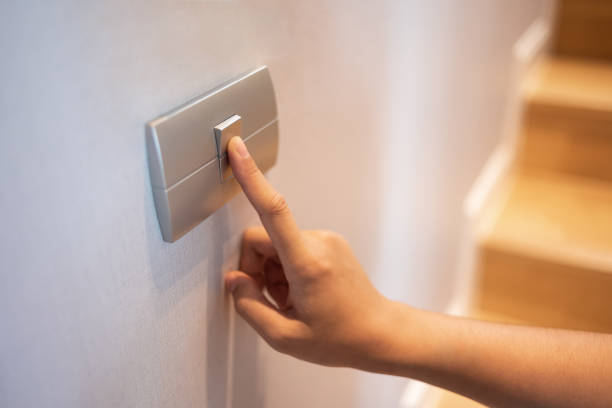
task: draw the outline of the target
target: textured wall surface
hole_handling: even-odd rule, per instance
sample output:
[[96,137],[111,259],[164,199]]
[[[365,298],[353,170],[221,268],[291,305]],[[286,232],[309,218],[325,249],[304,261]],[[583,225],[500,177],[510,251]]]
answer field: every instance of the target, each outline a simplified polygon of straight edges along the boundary
[[281,123],[280,161],[269,177],[289,201],[302,227],[335,229],[347,236],[364,266],[385,294],[424,307],[443,309],[451,291],[461,200],[499,137],[506,92],[511,45],[532,20],[542,13],[549,1],[410,1],[354,2],[159,0],[126,2],[115,0],[95,2],[59,0],[54,2],[8,1],[0,3],[0,117],[0,209],[3,217],[0,256],[0,406],[15,407],[228,407],[314,407],[394,406],[404,380],[314,366],[272,353],[239,318],[235,319],[220,286],[223,271],[235,265],[240,231],[257,220],[242,195],[174,244],[162,243],[150,191],[144,144],[144,122],[234,76],[261,64],[268,64],[275,83]]

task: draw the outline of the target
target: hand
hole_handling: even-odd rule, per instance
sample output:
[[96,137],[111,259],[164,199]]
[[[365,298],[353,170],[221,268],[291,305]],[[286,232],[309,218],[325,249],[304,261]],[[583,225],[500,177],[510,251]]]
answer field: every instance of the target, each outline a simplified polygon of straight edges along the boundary
[[[257,167],[240,138],[236,137],[229,142],[228,151],[233,172],[248,198],[260,216],[263,226],[249,229],[244,232],[239,270],[227,273],[225,280],[226,287],[234,296],[236,310],[274,349],[302,359],[326,365],[345,366],[368,369],[368,360],[375,355],[385,338],[382,334],[387,326],[386,321],[391,304],[373,286],[359,264],[346,241],[336,233],[324,231],[300,231],[284,199],[267,181]],[[264,296],[264,289],[268,292],[275,304]]]
[[[233,294],[237,311],[276,349],[302,359],[326,365],[345,366],[417,379],[460,393],[490,406],[509,407],[612,407],[612,335],[504,325],[464,319],[418,310],[403,304],[389,301],[376,291],[355,258],[348,244],[338,234],[322,231],[299,231],[284,199],[266,181],[239,138],[232,138],[228,150],[234,175],[260,216],[264,228],[249,229],[244,234],[239,271],[228,272],[225,285]],[[266,299],[263,290],[268,291],[276,305]]]

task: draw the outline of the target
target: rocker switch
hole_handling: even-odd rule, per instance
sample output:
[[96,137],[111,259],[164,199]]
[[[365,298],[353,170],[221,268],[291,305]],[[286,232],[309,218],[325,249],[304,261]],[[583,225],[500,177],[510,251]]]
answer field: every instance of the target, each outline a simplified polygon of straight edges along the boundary
[[214,127],[214,131],[218,164],[219,169],[220,181],[221,183],[233,177],[227,154],[227,146],[231,138],[235,136],[242,137],[242,118],[238,115],[234,115]]

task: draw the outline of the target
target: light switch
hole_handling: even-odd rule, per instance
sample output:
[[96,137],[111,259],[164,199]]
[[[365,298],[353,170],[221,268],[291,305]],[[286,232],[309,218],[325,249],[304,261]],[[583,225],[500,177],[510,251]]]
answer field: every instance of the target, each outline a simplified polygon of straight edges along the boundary
[[241,136],[251,155],[262,171],[266,171],[275,164],[278,150],[279,131],[276,104],[273,86],[267,67],[262,67],[224,84],[197,98],[149,122],[146,127],[149,170],[157,215],[163,239],[169,242],[174,242],[209,216],[240,191],[240,187],[232,176],[227,157],[227,144],[233,136]]
[[229,118],[218,125],[214,127],[215,139],[217,151],[217,156],[219,165],[220,181],[223,182],[232,177],[231,167],[228,165],[227,148],[230,139],[235,136],[242,137],[242,121],[240,115],[234,115]]

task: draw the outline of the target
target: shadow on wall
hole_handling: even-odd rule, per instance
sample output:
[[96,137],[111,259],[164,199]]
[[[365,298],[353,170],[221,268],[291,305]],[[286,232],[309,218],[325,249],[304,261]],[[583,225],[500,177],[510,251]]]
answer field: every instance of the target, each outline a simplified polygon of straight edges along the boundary
[[198,340],[192,344],[195,350],[180,350],[186,355],[196,359],[202,355],[201,349],[205,349],[205,361],[185,363],[191,365],[196,365],[199,372],[195,375],[206,389],[207,407],[264,407],[262,356],[260,352],[260,341],[256,333],[241,319],[236,317],[230,298],[223,289],[223,276],[226,271],[237,268],[238,263],[241,234],[245,225],[254,224],[255,215],[243,195],[236,197],[189,233],[174,243],[167,243],[162,240],[149,186],[147,184],[145,202],[147,248],[152,280],[157,291],[156,319],[163,320],[176,313],[180,306],[195,290],[205,288],[205,300],[206,314],[201,310],[193,310],[197,327],[190,327],[168,337],[176,339],[174,346],[179,347],[183,345],[182,335],[198,333]]

